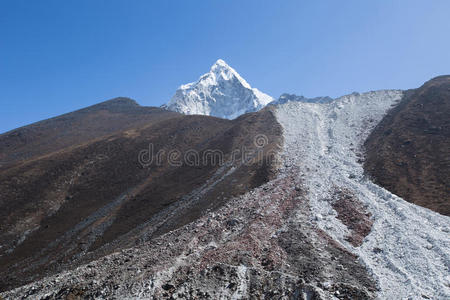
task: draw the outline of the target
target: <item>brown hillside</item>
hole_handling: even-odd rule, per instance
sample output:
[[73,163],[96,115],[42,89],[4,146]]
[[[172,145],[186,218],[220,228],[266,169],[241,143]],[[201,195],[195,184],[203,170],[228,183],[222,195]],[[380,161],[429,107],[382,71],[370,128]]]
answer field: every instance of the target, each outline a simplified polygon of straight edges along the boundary
[[440,76],[427,82],[420,88],[406,92],[400,104],[387,115],[372,133],[364,144],[367,150],[367,157],[364,165],[365,169],[374,179],[377,183],[408,201],[431,209],[445,215],[450,215],[450,76]]
[[[104,103],[76,112],[18,129],[1,136],[0,142],[3,158],[9,165],[0,170],[0,290],[7,290],[61,270],[73,267],[125,247],[149,240],[194,220],[206,211],[218,208],[232,196],[240,194],[267,181],[272,175],[274,162],[269,159],[281,141],[281,129],[270,109],[245,115],[233,121],[204,116],[186,116],[154,108],[146,108],[131,104],[130,100],[115,100],[104,107]],[[193,166],[186,163],[179,165],[169,164],[167,159],[169,151],[176,149],[183,155],[189,150],[196,151],[201,158],[208,149],[222,151],[225,162],[230,160],[233,150],[243,148],[253,151],[249,163],[243,164],[238,153],[234,162],[220,166],[209,159]],[[161,163],[144,166],[138,161],[139,152],[149,148],[149,144],[153,144],[155,152],[165,150]],[[256,147],[254,140],[255,134],[262,134],[268,138],[261,148]],[[18,155],[14,156],[12,149],[17,149]],[[49,143],[52,139],[60,142]]]
[[151,122],[155,122],[161,119],[170,117],[178,114],[154,107],[147,107],[139,106],[134,100],[127,98],[116,98],[92,106],[16,129],[10,131],[0,135],[0,170],[10,166],[17,162],[24,161],[54,152],[70,146],[76,145],[120,131]]

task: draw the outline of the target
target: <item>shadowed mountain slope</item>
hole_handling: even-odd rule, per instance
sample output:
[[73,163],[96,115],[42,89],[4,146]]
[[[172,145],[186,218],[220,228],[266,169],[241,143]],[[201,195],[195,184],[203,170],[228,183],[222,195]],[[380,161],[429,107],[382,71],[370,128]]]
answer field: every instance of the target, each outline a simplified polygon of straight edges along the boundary
[[408,201],[431,209],[445,215],[450,215],[450,76],[441,76],[428,81],[418,89],[407,91],[400,104],[390,111],[371,134],[365,143],[366,153],[365,169],[377,183]]
[[[281,129],[270,109],[242,116],[233,121],[205,116],[186,116],[157,108],[141,107],[130,99],[115,99],[85,109],[14,130],[1,136],[2,160],[7,163],[0,171],[0,290],[6,290],[102,256],[124,247],[129,247],[154,238],[194,220],[208,210],[215,210],[233,196],[241,194],[269,180],[273,171],[272,157],[281,142]],[[230,163],[220,165],[218,158]],[[161,154],[159,162],[155,159],[159,150]],[[155,152],[151,155],[151,146]]]

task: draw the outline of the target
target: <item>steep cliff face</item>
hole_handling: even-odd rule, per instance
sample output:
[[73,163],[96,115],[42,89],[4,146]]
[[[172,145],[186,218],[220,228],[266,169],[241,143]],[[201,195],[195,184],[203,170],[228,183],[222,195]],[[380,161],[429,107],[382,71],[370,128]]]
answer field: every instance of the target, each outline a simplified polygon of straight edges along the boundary
[[189,115],[194,114],[215,116],[222,118],[233,119],[245,113],[257,111],[273,100],[273,98],[252,87],[232,68],[220,59],[211,67],[209,72],[200,77],[198,81],[181,86],[167,105],[167,109]]
[[365,143],[366,153],[365,169],[373,178],[375,182],[408,201],[431,209],[445,215],[450,215],[450,76],[441,76],[428,81],[419,89],[407,91],[400,104],[390,111],[372,133]]

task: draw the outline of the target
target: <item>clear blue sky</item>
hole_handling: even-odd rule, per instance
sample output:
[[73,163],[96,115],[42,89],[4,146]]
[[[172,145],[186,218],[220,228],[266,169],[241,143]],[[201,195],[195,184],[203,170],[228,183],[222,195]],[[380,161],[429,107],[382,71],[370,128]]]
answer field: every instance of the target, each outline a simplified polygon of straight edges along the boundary
[[450,74],[450,1],[444,0],[328,1],[236,1],[211,0],[205,1],[116,1],[108,0],[46,1],[0,0],[0,133],[5,131],[119,96],[131,97],[143,105],[160,105],[168,101],[179,85],[196,80],[202,74],[207,72],[216,59],[222,58],[238,71],[251,85],[275,97],[285,92],[308,96],[330,95],[334,97],[353,92],[390,88],[404,89],[417,87],[435,75]]

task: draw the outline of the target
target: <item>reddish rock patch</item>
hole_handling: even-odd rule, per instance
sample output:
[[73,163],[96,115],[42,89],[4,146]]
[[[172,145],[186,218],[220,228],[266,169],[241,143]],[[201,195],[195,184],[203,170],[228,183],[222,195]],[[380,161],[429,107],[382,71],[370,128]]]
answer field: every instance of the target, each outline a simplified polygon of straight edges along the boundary
[[367,211],[363,205],[352,192],[344,189],[337,189],[334,194],[332,206],[338,214],[337,218],[345,225],[347,226],[351,233],[345,240],[349,241],[353,246],[357,247],[361,245],[363,240],[370,232],[372,227],[373,221],[371,218],[371,213]]

